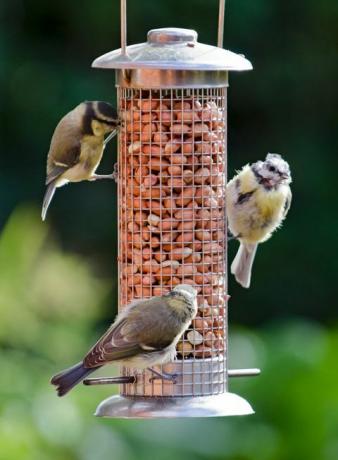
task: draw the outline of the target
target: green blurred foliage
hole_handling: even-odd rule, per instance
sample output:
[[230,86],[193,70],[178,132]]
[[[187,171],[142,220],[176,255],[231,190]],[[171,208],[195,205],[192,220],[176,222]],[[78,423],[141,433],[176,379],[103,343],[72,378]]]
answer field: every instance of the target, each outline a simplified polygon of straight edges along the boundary
[[[99,401],[117,389],[110,387],[94,388],[79,386],[67,397],[58,399],[53,388],[48,383],[49,377],[60,368],[60,363],[65,366],[76,362],[105,326],[99,326],[96,334],[93,327],[102,313],[102,306],[110,292],[109,282],[95,275],[88,262],[79,257],[65,253],[57,242],[51,239],[35,208],[20,208],[10,218],[0,238],[0,259],[1,273],[6,273],[0,284],[1,299],[0,358],[0,460],[34,460],[38,459],[59,460],[105,460],[110,458],[128,460],[210,459],[221,460],[336,460],[338,452],[337,436],[338,424],[338,369],[336,365],[336,352],[338,345],[338,328],[329,330],[317,323],[301,318],[280,322],[272,322],[254,332],[244,328],[233,328],[230,337],[230,367],[262,366],[263,375],[255,379],[243,379],[231,382],[231,390],[247,398],[257,411],[255,416],[233,418],[136,421],[94,419],[92,414]],[[103,369],[102,374],[117,373],[118,369]]]
[[[59,118],[82,100],[99,99],[115,102],[114,73],[90,69],[91,60],[107,51],[119,47],[119,2],[110,0],[45,2],[41,0],[3,0],[0,4],[0,135],[1,141],[0,208],[0,460],[73,460],[134,459],[297,460],[336,460],[338,456],[338,374],[336,352],[338,345],[336,286],[338,262],[335,252],[338,241],[335,189],[337,166],[337,92],[338,4],[336,0],[286,2],[281,0],[227,1],[224,47],[245,54],[254,64],[254,72],[230,75],[229,104],[229,177],[244,164],[264,157],[267,151],[281,152],[290,163],[293,175],[293,206],[282,230],[260,248],[254,269],[253,287],[246,292],[230,279],[231,367],[262,367],[264,373],[258,378],[232,381],[231,389],[250,400],[257,412],[255,416],[229,419],[162,421],[112,421],[94,419],[91,415],[99,401],[117,389],[79,387],[66,398],[58,399],[47,381],[53,373],[79,359],[112,319],[116,310],[116,185],[107,182],[75,184],[58,191],[51,207],[46,225],[40,222],[38,209],[44,192],[45,160],[53,130]],[[148,29],[169,26],[195,28],[200,41],[215,44],[217,32],[217,1],[129,1],[128,6],[128,43],[144,42]],[[116,158],[116,143],[110,143],[100,170],[109,173]],[[231,243],[229,258],[233,257],[237,244]]]

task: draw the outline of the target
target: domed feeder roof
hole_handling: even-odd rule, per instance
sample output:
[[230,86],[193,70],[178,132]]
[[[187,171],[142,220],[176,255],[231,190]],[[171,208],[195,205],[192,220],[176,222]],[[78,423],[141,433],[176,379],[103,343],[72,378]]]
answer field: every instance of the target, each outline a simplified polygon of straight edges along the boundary
[[147,42],[128,46],[124,55],[119,49],[106,53],[93,61],[92,66],[96,68],[117,69],[138,69],[142,68],[157,69],[182,70],[209,70],[240,71],[252,69],[252,64],[243,55],[237,54],[225,49],[200,43],[197,40],[198,36],[196,31],[187,29],[173,28],[163,28],[148,31]]

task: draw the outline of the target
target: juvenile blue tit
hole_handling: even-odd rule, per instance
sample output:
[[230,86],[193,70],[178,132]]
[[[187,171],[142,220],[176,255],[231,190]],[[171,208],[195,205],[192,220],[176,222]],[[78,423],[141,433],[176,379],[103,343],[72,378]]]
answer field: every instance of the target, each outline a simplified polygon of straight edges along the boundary
[[[121,312],[107,331],[92,348],[81,362],[51,378],[51,383],[56,386],[58,395],[63,396],[88,375],[104,365],[113,362],[118,361],[130,367],[145,368],[171,361],[176,357],[176,346],[181,336],[197,313],[197,291],[189,285],[178,285],[170,292],[160,297],[155,297],[146,300],[134,301]],[[168,374],[162,375],[153,369],[149,369],[156,375],[165,378],[172,376]]]
[[269,153],[264,161],[259,161],[251,165],[246,165],[227,185],[227,212],[229,228],[234,237],[240,241],[240,246],[231,266],[231,270],[239,284],[246,288],[250,287],[251,273],[253,263],[258,244],[266,241],[281,224],[290,208],[292,196],[290,187],[291,179],[289,164],[278,154]]
[[111,133],[110,138],[116,133],[119,125],[119,121],[117,111],[108,103],[100,101],[87,101],[80,104],[61,119],[56,128],[52,137],[47,160],[47,176],[46,181],[47,189],[44,197],[42,209],[42,220],[45,220],[47,211],[56,189],[64,185],[69,182],[79,182],[84,180],[109,179],[115,178],[114,173],[109,175],[97,175],[95,172],[101,160],[106,142],[104,138],[106,134]]

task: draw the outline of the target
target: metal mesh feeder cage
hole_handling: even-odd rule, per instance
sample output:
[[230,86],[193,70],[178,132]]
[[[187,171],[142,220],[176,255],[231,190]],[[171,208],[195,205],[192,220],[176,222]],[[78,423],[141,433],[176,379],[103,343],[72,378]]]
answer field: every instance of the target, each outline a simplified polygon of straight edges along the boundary
[[253,67],[244,57],[218,47],[198,43],[196,31],[172,28],[150,30],[147,42],[125,47],[125,5],[122,1],[122,48],[94,60],[93,67],[115,69],[118,95],[118,108],[123,124],[119,134],[118,160],[119,284],[119,308],[122,309],[134,299],[144,299],[169,292],[176,284],[190,284],[198,290],[198,314],[177,345],[177,361],[158,367],[159,371],[177,375],[176,382],[161,380],[151,380],[152,374],[147,370],[123,368],[123,383],[120,394],[101,402],[96,411],[97,416],[146,418],[160,417],[238,415],[253,413],[250,404],[242,398],[228,391],[228,376],[256,374],[255,370],[229,371],[227,359],[227,237],[225,199],[227,176],[226,131],[226,92],[228,84],[228,70],[248,70]]

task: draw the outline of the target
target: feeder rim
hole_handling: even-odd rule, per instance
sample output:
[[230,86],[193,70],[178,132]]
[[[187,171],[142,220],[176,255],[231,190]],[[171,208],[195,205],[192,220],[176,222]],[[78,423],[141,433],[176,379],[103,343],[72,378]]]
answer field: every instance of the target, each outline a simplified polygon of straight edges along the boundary
[[[192,62],[179,63],[167,60],[159,61],[152,60],[140,62],[130,57],[144,44],[136,44],[127,47],[127,55],[121,54],[121,48],[104,54],[93,61],[91,65],[93,68],[110,69],[142,69],[175,70],[195,70],[214,71],[218,70],[231,71],[246,71],[254,69],[251,63],[243,54],[237,54],[228,50],[218,48],[207,45],[202,45],[210,48],[214,48],[214,56],[208,55],[215,58],[219,61],[214,63]],[[175,44],[176,47],[182,44]]]
[[131,45],[125,48],[122,47],[104,54],[93,61],[92,67],[96,68],[115,69],[147,69],[184,70],[215,71],[219,70],[228,71],[239,71],[250,70],[253,68],[251,62],[242,55],[222,48],[197,42],[197,32],[189,29],[173,28],[169,28],[153,29],[148,32],[148,42]]

